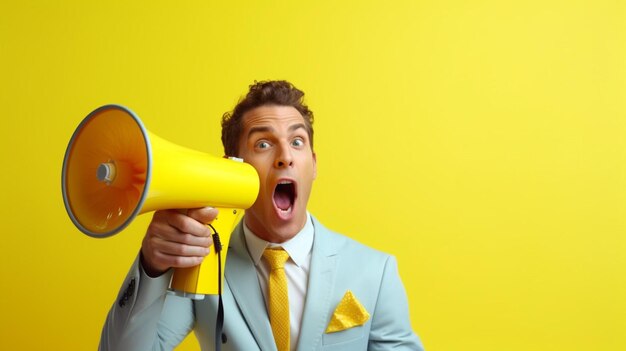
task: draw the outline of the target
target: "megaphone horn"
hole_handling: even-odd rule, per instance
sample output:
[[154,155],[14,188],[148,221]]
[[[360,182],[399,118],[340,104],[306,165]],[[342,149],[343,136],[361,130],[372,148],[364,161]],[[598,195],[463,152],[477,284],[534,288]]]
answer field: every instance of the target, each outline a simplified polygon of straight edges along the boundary
[[[72,221],[79,230],[92,237],[101,238],[116,234],[128,226],[137,215],[161,209],[192,208],[210,206],[218,208],[220,212],[212,225],[220,235],[222,244],[227,247],[231,232],[243,214],[243,210],[251,206],[256,199],[259,187],[259,178],[254,168],[240,160],[220,158],[173,144],[147,131],[140,119],[128,108],[118,105],[105,105],[91,112],[79,125],[71,138],[65,154],[62,173],[62,192],[66,210]],[[217,257],[213,249],[202,265],[188,269],[176,269],[171,287],[182,295],[194,297],[218,293],[213,271],[217,272]],[[226,254],[221,257],[221,266],[225,264]]]

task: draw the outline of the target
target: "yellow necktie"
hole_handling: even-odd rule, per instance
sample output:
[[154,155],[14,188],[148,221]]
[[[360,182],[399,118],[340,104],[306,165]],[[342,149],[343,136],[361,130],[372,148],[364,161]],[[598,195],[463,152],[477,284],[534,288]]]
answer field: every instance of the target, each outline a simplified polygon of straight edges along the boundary
[[290,319],[287,280],[284,268],[284,264],[289,257],[288,253],[282,249],[268,249],[264,251],[263,257],[267,260],[270,265],[271,270],[269,276],[268,286],[269,302],[269,313],[272,330],[278,351],[286,351],[290,350]]

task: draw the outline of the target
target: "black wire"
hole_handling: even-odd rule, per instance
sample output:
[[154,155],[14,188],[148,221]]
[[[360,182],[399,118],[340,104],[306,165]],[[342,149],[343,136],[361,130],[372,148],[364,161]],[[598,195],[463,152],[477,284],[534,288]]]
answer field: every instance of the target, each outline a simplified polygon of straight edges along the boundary
[[214,232],[212,236],[213,241],[213,245],[217,254],[218,260],[218,277],[217,275],[218,283],[218,310],[216,322],[215,334],[214,338],[215,342],[215,351],[221,351],[221,344],[227,342],[226,336],[223,332],[223,327],[224,315],[222,295],[222,288],[221,269],[222,271],[221,262],[221,257],[222,245],[218,233],[212,225],[208,224]]

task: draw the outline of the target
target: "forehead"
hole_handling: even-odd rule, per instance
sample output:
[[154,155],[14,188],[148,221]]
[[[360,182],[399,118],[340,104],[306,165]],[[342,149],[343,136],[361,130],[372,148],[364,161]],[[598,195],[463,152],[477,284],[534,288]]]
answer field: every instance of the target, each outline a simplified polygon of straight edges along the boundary
[[243,116],[243,124],[244,136],[247,136],[249,131],[261,127],[266,127],[278,131],[284,129],[288,129],[290,126],[304,123],[304,118],[297,109],[291,106],[265,105],[253,109],[247,112]]

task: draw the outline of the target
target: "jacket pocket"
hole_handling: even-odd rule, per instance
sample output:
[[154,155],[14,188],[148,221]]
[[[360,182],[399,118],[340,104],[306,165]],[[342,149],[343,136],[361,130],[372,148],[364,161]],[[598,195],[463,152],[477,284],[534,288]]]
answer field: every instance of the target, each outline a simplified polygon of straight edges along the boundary
[[324,346],[331,345],[347,343],[358,340],[363,338],[365,328],[362,326],[357,326],[348,329],[332,333],[323,333],[322,343]]

